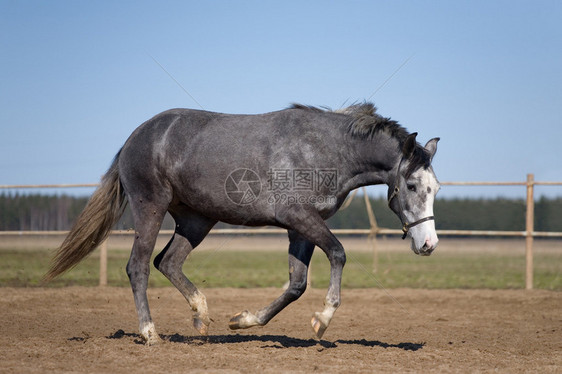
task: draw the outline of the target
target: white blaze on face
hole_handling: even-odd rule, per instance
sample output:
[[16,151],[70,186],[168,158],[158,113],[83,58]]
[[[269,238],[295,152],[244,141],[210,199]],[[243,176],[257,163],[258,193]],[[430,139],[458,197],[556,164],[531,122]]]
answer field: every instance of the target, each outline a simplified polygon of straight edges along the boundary
[[[421,168],[414,172],[406,183],[408,205],[411,209],[406,209],[403,213],[408,222],[414,222],[423,218],[433,216],[433,207],[436,193],[439,191],[440,186],[431,168],[426,169]],[[412,239],[411,245],[412,249],[416,254],[429,255],[437,247],[438,239],[435,229],[435,220],[429,220],[410,228],[408,234]],[[415,186],[415,191],[411,191],[407,185]]]

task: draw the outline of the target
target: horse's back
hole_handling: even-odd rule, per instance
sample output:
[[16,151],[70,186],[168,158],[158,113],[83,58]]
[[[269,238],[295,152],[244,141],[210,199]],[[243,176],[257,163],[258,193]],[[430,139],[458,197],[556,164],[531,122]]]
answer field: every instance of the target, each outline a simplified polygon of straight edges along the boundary
[[172,109],[159,114],[144,123],[135,130],[122,149],[120,159],[120,171],[122,182],[126,190],[133,190],[143,194],[159,191],[166,193],[169,200],[178,202],[218,219],[233,223],[240,221],[250,222],[248,217],[256,214],[255,221],[273,223],[274,215],[267,201],[259,199],[249,206],[241,206],[234,203],[225,190],[225,184],[231,174],[241,169],[248,170],[260,180],[265,190],[272,170],[305,168],[309,169],[327,167],[332,164],[320,150],[326,148],[337,149],[337,144],[332,142],[338,134],[329,133],[331,125],[322,122],[321,114],[292,109],[254,115],[227,114],[185,109]]

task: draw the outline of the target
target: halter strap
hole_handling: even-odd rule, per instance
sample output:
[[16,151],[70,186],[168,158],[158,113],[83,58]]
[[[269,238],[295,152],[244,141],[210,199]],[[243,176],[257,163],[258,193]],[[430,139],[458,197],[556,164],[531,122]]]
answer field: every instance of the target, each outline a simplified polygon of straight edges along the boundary
[[434,216],[429,216],[424,218],[423,218],[412,223],[407,224],[409,223],[404,224],[402,228],[403,234],[402,240],[403,239],[405,239],[407,235],[409,229],[417,225],[430,220],[434,220]]

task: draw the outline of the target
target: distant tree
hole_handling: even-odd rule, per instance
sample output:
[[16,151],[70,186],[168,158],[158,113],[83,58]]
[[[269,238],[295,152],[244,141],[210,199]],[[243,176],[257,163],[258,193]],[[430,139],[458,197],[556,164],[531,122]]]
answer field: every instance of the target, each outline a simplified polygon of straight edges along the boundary
[[[59,195],[0,193],[0,230],[68,230],[86,205],[88,198]],[[453,198],[451,199],[437,199],[434,206],[436,228],[441,229],[521,231],[525,230],[525,202],[520,199],[495,198],[491,199]],[[541,197],[535,204],[535,231],[555,231],[562,232],[562,198],[553,198]],[[336,213],[327,223],[332,228],[343,228],[348,229],[369,228],[369,221],[363,196],[359,195],[350,203],[349,207]],[[379,227],[400,228],[400,221],[388,207],[387,201],[384,197],[369,198]],[[114,228],[127,230],[134,228],[131,211],[127,208],[121,219]],[[163,229],[173,229],[175,224],[168,214],[162,226]],[[215,227],[226,227],[226,224],[219,224]]]

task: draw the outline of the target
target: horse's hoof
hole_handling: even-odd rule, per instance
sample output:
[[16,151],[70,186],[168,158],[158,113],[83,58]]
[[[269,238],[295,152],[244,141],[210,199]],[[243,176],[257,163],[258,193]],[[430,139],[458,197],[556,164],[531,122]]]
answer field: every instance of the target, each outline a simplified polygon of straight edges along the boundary
[[312,317],[311,324],[313,329],[315,333],[315,339],[320,340],[324,334],[328,326],[328,325],[321,321],[318,317],[318,313],[317,313]]
[[148,322],[143,324],[140,326],[140,331],[142,339],[144,340],[146,345],[150,346],[157,345],[163,342],[159,335],[158,335],[152,322]]
[[258,325],[257,317],[248,311],[246,309],[245,311],[238,313],[232,317],[229,323],[229,328],[233,330],[249,328]]
[[144,339],[147,346],[154,346],[159,345],[163,343],[163,340],[156,334],[154,335],[149,335],[149,337]]
[[200,318],[194,318],[193,321],[193,325],[196,330],[203,336],[207,336],[208,334],[208,330],[209,324],[205,324]]
[[246,316],[249,312],[246,310],[247,311],[240,312],[236,314],[230,319],[229,323],[229,327],[232,331],[233,330],[244,328],[241,323],[241,322]]

